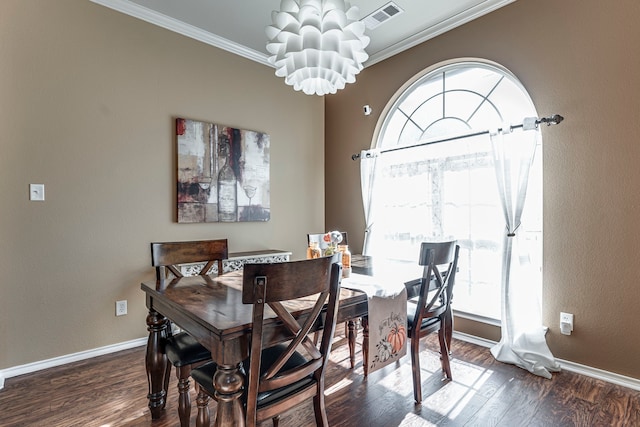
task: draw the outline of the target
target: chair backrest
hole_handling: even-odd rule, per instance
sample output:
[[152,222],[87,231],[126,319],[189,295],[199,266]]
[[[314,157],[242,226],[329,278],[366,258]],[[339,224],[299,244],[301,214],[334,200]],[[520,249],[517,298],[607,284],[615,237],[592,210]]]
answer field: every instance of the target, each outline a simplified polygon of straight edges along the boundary
[[156,267],[156,275],[158,280],[166,280],[172,275],[178,278],[183,277],[182,273],[179,266],[182,264],[199,263],[204,262],[203,267],[196,273],[203,276],[208,274],[214,264],[217,264],[217,273],[222,274],[223,267],[222,261],[228,258],[228,246],[227,239],[216,239],[214,240],[188,241],[178,242],[159,242],[151,243],[152,266]]
[[[256,420],[258,393],[278,389],[289,386],[308,377],[314,378],[319,386],[320,393],[323,393],[324,373],[328,359],[335,328],[340,289],[341,269],[338,256],[334,255],[320,258],[271,264],[245,264],[243,270],[243,304],[253,304],[253,318],[247,392],[247,425],[253,425],[248,420]],[[262,352],[265,346],[264,336],[272,340],[274,336],[280,337],[286,348],[268,369],[261,369]],[[294,354],[305,356],[306,363],[293,367],[283,368]],[[313,337],[309,337],[319,325],[323,325],[322,341],[319,350],[314,344]],[[283,398],[283,411],[298,404],[299,400],[292,398],[289,403]],[[277,315],[277,320],[273,320],[273,313]]]
[[[450,310],[457,267],[459,247],[454,240],[446,242],[422,242],[418,262],[423,268],[423,273],[420,283],[418,298],[418,305],[421,313],[415,312],[413,330],[419,330],[423,319],[437,317]],[[430,286],[433,281],[435,286]]]
[[[317,242],[320,249],[322,250],[327,249],[328,243],[323,240],[323,238],[326,233],[311,233],[307,235],[307,244],[313,242]],[[342,240],[341,245],[348,245],[348,239],[347,232],[341,232],[342,236]]]

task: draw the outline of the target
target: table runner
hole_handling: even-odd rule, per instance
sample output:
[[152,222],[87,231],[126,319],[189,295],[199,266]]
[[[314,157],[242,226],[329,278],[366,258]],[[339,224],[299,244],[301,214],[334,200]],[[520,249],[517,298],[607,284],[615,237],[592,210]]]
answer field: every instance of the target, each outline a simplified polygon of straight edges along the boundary
[[383,275],[369,276],[358,274],[352,274],[351,276],[342,280],[342,287],[365,292],[368,297],[368,322],[369,326],[368,367],[368,374],[398,360],[406,354],[407,328],[406,314],[407,310],[407,298],[406,289],[403,282],[396,277]]

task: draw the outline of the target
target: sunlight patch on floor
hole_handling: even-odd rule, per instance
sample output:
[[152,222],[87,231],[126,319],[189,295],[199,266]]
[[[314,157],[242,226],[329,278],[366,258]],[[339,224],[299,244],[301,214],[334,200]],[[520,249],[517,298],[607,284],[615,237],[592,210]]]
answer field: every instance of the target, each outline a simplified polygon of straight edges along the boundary
[[347,378],[342,379],[342,380],[328,388],[325,389],[325,396],[328,396],[337,391],[346,387],[350,386],[353,382],[353,381]]
[[469,388],[454,382],[451,382],[429,395],[425,396],[423,391],[423,399],[422,406],[425,408],[437,413],[444,415],[450,414],[457,403],[464,399],[467,394],[473,394],[473,392],[469,393],[470,392]]
[[399,427],[427,427],[436,426],[436,425],[422,418],[418,415],[413,413],[407,413],[404,418],[398,426]]
[[481,368],[472,364],[458,360],[451,359],[452,373],[454,380],[467,386],[478,390],[489,378],[493,374],[492,370]]
[[411,379],[412,377],[412,369],[410,364],[404,363],[397,368],[387,374],[377,382],[377,384],[403,396],[413,396],[413,391]]
[[[493,373],[493,371],[477,367],[471,364],[455,363],[452,362],[452,371],[454,380],[435,392],[428,396],[423,396],[422,406],[425,408],[441,414],[451,420],[455,420],[469,403],[470,403],[483,384],[487,382]],[[457,382],[455,378],[462,378],[465,383]]]

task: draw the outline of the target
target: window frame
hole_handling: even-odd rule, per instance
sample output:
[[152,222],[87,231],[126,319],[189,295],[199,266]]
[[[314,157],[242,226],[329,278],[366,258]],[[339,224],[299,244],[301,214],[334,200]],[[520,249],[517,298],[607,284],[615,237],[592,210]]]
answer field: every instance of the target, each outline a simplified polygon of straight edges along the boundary
[[[515,85],[519,90],[525,102],[521,109],[527,113],[521,113],[517,121],[513,121],[514,117],[510,117],[511,124],[520,124],[524,117],[533,116],[538,117],[537,112],[528,92],[516,76],[503,66],[488,60],[477,58],[461,58],[445,61],[432,65],[414,76],[398,89],[383,110],[378,121],[370,144],[373,149],[385,151],[396,147],[389,144],[385,137],[390,125],[390,117],[414,92],[420,85],[434,76],[459,69],[474,67],[487,69],[501,75],[499,82],[507,77],[509,83]],[[500,315],[495,318],[486,316],[482,314],[459,310],[454,307],[456,315],[489,324],[500,325]],[[539,232],[540,238],[540,268],[542,268],[542,222],[540,219],[540,228]],[[500,112],[500,106],[492,105],[501,119],[499,124],[504,125],[505,121]],[[539,207],[540,217],[542,217],[542,189],[540,181]],[[540,137],[536,155],[537,159],[541,157],[542,141]],[[497,123],[492,123],[484,127],[484,131],[497,128]],[[541,163],[537,166],[539,175],[536,179],[542,179],[542,167]],[[395,143],[399,147],[404,147],[401,139]],[[477,129],[469,128],[469,134],[473,134]],[[496,280],[498,287],[500,283],[499,276]],[[445,83],[446,79],[443,79],[443,88]],[[488,98],[487,94],[486,101],[491,102]],[[443,91],[436,94],[446,93]],[[415,113],[415,108],[411,114]]]

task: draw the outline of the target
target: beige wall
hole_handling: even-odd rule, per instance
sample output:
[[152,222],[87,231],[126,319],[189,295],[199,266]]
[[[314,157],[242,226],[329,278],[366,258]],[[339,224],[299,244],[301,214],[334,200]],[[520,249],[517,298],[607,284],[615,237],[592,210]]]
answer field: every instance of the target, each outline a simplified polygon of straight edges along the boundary
[[[84,0],[1,0],[0,5],[0,203],[0,369],[139,338],[146,335],[144,298],[139,286],[141,281],[152,277],[149,242],[228,237],[231,251],[276,248],[294,251],[294,257],[304,257],[307,231],[324,228],[323,184],[324,99],[294,92],[267,67]],[[174,118],[179,116],[267,132],[271,138],[271,195],[272,219],[267,223],[220,224],[179,224],[175,223],[176,174]],[[29,202],[29,183],[45,183],[46,202]],[[114,317],[116,299],[128,299],[129,315]]]
[[[228,237],[232,252],[272,247],[294,250],[294,257],[302,257],[307,231],[338,228],[349,232],[354,254],[360,250],[363,226],[358,164],[349,157],[370,144],[378,115],[398,88],[416,73],[440,61],[464,57],[484,57],[506,66],[524,83],[541,115],[560,113],[567,119],[559,126],[544,129],[544,296],[544,321],[550,328],[547,341],[557,357],[640,379],[636,358],[640,350],[640,333],[636,328],[640,295],[635,259],[639,251],[637,210],[640,205],[638,123],[640,76],[639,26],[640,6],[635,0],[620,0],[603,6],[597,0],[522,0],[365,70],[343,91],[324,100],[296,93],[274,76],[272,69],[82,0],[1,0],[0,5],[0,197],[0,369],[142,337],[146,312],[139,282],[152,277],[148,246],[150,241]],[[175,166],[173,120],[177,115],[268,132],[271,137],[272,220],[268,223],[182,225],[175,223]],[[559,335],[559,311],[574,312],[576,329],[571,337]],[[457,329],[497,340],[496,331],[460,319]],[[28,183],[46,184],[46,202],[28,202]],[[129,299],[129,316],[114,317],[114,300]],[[327,156],[326,228],[324,214],[323,158]],[[365,103],[374,107],[371,117],[361,114]]]
[[[543,128],[544,196],[544,323],[550,327],[547,340],[556,357],[640,379],[640,331],[637,326],[640,319],[640,269],[636,260],[640,254],[640,166],[639,122],[640,51],[637,47],[640,36],[640,3],[635,0],[622,0],[604,3],[596,0],[519,0],[510,5],[383,62],[367,68],[358,77],[356,83],[326,100],[326,220],[328,228],[338,227],[349,232],[354,254],[360,248],[363,232],[363,218],[359,188],[359,164],[350,160],[350,155],[370,146],[376,122],[386,103],[405,82],[423,69],[444,60],[467,57],[485,58],[503,64],[518,77],[527,89],[541,115],[562,114],[566,120],[558,126]],[[560,310],[575,313],[575,330],[571,336],[560,335],[558,322]],[[482,329],[461,321],[457,327],[463,331],[477,333]],[[374,112],[368,118],[361,113],[364,104],[370,104]],[[489,330],[485,336],[495,339],[495,331]]]

